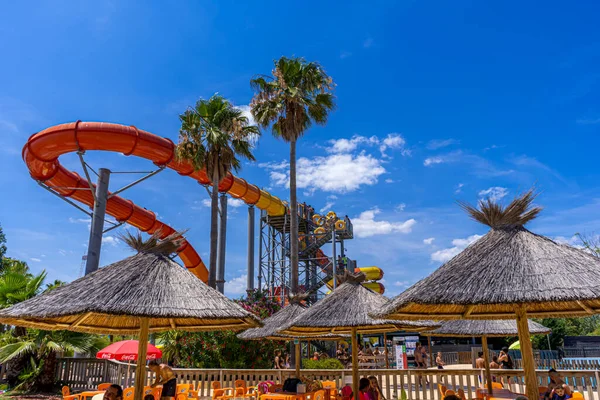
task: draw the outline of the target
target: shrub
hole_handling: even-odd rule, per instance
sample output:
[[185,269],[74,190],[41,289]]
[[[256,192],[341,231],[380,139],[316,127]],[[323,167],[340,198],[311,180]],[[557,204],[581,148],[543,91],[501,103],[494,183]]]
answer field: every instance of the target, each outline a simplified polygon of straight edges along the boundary
[[303,369],[325,369],[329,370],[334,369],[343,369],[343,365],[338,359],[334,358],[327,358],[316,361],[311,359],[303,359],[302,363]]

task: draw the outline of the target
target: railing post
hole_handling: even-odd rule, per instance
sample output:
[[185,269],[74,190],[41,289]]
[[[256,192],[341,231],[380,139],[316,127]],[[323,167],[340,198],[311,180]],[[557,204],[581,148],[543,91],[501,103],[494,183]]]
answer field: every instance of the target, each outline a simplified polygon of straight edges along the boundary
[[224,385],[223,378],[223,371],[224,370],[220,369],[219,374],[219,378],[221,387],[225,386]]

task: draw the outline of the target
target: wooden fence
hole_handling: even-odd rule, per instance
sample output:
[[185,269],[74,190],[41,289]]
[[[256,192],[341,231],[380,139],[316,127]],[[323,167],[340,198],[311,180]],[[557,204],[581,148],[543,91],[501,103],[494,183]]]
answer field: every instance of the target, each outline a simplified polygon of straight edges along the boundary
[[[440,400],[437,384],[441,383],[454,390],[463,389],[469,399],[476,398],[475,390],[481,386],[481,377],[484,371],[473,369],[458,370],[416,369],[405,370],[387,369],[360,369],[360,376],[373,375],[377,377],[387,399],[399,398],[402,390],[406,391],[410,400]],[[127,364],[107,360],[66,358],[59,361],[56,372],[56,379],[74,390],[92,389],[102,382],[118,383],[123,386],[128,386],[126,382],[134,383],[134,368],[132,364],[129,373]],[[243,379],[251,386],[263,381],[283,382],[294,374],[294,370],[280,370],[266,369],[262,370],[220,369],[185,369],[175,368],[175,372],[179,383],[190,383],[198,390],[201,397],[211,396],[210,382],[219,381],[223,387],[233,387],[235,379]],[[561,374],[567,383],[583,394],[586,400],[600,400],[599,379],[599,370],[561,370]],[[493,370],[492,374],[498,381],[503,380],[506,387],[517,393],[525,393],[523,370]],[[302,375],[316,379],[336,381],[338,387],[342,387],[346,377],[352,377],[350,370],[302,370]],[[539,386],[546,386],[548,382],[547,370],[538,370],[537,374]],[[147,380],[150,384],[155,376],[147,370]]]

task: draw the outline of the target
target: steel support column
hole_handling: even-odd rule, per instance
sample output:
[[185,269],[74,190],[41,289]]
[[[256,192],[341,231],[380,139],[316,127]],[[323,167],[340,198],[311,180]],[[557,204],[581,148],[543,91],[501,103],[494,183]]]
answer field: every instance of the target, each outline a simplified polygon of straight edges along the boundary
[[104,168],[100,168],[99,171],[95,194],[96,201],[94,203],[91,225],[85,273],[86,275],[97,270],[99,266],[102,239],[108,194],[108,190],[110,175],[110,170]]
[[[248,238],[247,261],[247,290],[254,290],[254,251],[255,243],[254,245],[255,225],[255,210],[254,206],[248,206]],[[259,286],[260,288],[260,281]]]
[[224,293],[224,285],[226,246],[227,215],[227,196],[224,192],[220,197],[220,217],[218,235],[218,250],[217,273],[217,288],[220,293]]

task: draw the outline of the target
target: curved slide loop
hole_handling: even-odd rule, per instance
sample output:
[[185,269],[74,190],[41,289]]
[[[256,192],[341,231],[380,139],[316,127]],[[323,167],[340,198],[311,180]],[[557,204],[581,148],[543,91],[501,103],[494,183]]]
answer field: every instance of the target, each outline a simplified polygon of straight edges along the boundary
[[[175,146],[172,141],[134,127],[110,123],[77,121],[51,127],[31,136],[22,151],[22,156],[34,180],[42,182],[60,194],[92,207],[95,200],[90,190],[75,190],[71,188],[88,188],[96,186],[82,178],[78,174],[63,167],[57,159],[65,153],[93,150],[111,151],[144,158],[158,166],[172,169],[181,175],[188,176],[206,186],[211,182],[204,170],[195,170],[189,162],[180,160],[175,157]],[[159,221],[153,212],[136,205],[131,201],[118,196],[108,198],[106,212],[121,222],[125,222],[145,232],[152,233],[161,230],[161,236],[165,237],[174,232],[173,228]],[[219,186],[219,190],[266,211],[271,217],[285,214],[286,208],[280,199],[229,173]],[[186,241],[180,249],[179,256],[186,267],[205,283],[208,279],[208,270],[195,249]]]

